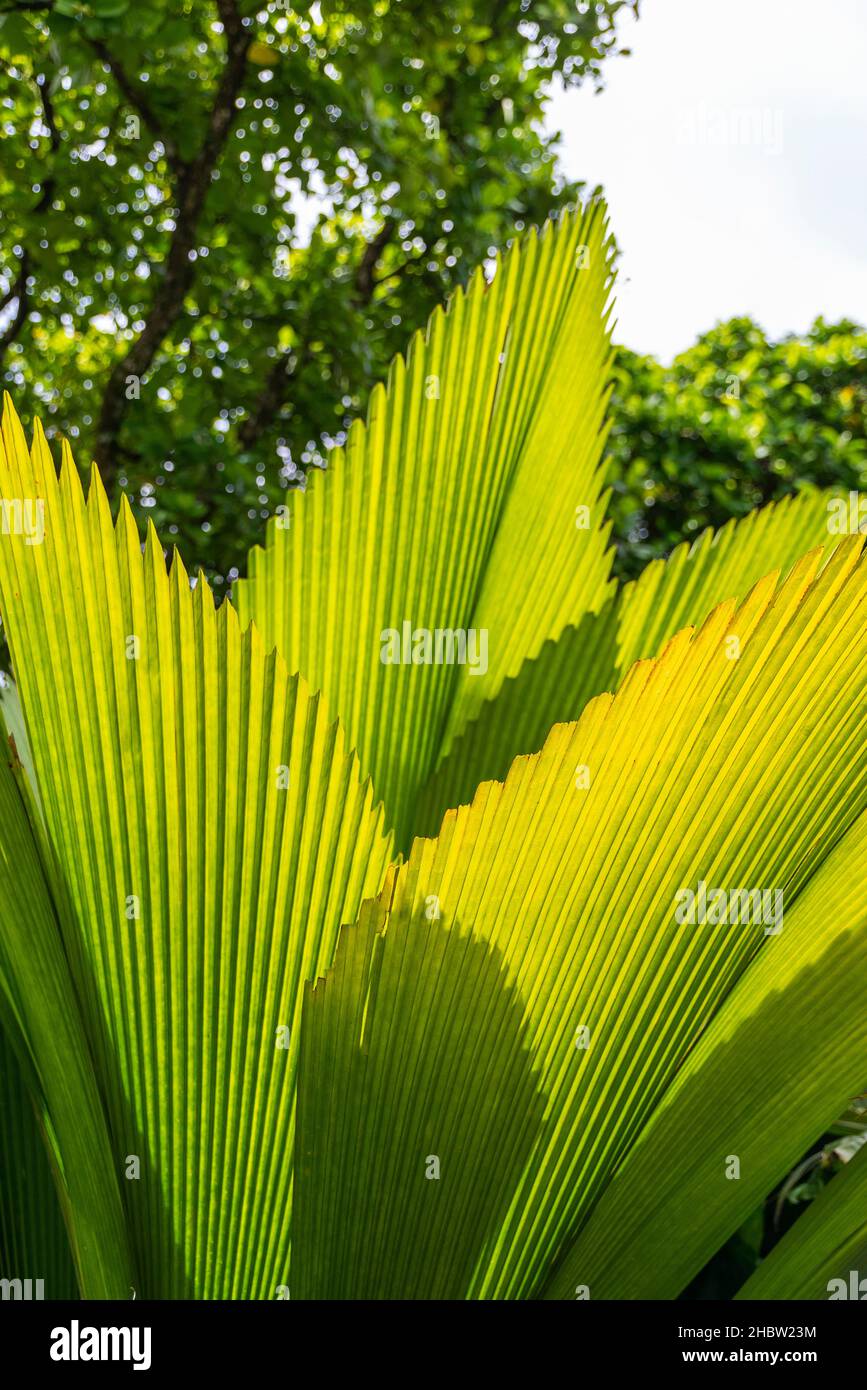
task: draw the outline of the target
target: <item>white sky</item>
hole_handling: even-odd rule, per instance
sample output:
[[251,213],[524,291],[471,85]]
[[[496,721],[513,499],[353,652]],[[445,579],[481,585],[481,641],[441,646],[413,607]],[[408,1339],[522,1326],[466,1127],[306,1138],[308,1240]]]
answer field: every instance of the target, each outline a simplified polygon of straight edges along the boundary
[[613,228],[622,251],[618,280],[616,340],[667,361],[720,319],[748,313],[773,335],[804,331],[818,314],[867,322],[867,0],[644,0],[640,21],[622,20],[620,31],[633,56],[609,61],[603,67],[607,90],[595,97],[591,88],[552,94],[547,125],[563,134],[562,166],[569,176],[603,186],[609,198]]

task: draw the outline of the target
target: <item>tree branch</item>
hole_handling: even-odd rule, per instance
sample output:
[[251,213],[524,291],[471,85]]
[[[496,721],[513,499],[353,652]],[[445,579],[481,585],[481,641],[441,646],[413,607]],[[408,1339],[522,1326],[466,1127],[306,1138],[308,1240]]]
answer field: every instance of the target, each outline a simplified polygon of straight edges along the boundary
[[[55,156],[60,146],[60,137],[56,122],[55,112],[47,78],[44,73],[36,76],[36,84],[39,92],[42,105],[44,122],[49,134],[49,138],[52,154]],[[50,208],[53,198],[56,181],[53,172],[43,182],[42,193],[34,211],[39,212],[45,211]]]
[[25,249],[20,259],[18,273],[4,301],[4,308],[17,297],[16,311],[0,338],[0,363],[6,350],[18,336],[26,320],[29,310],[29,297],[27,291],[27,281],[29,274],[29,257]]
[[376,284],[374,276],[377,265],[383,252],[395,234],[396,226],[394,220],[386,220],[378,233],[366,246],[356,274],[356,302],[359,307],[365,307],[371,300]]
[[250,412],[238,427],[238,440],[243,450],[252,448],[260,436],[274,421],[284,402],[287,383],[298,374],[299,368],[309,362],[309,354],[305,343],[298,352],[290,352],[279,355],[267,373],[263,387]]
[[[7,348],[17,339],[27,320],[30,305],[27,282],[30,275],[31,259],[26,248],[20,257],[18,274],[3,300],[2,309],[6,309],[13,300],[17,298],[16,310],[0,339],[0,364],[5,356]],[[61,144],[47,78],[43,73],[34,78],[42,106],[44,123],[48,131],[52,154],[56,154]],[[33,211],[38,214],[49,209],[53,201],[56,178],[51,172],[43,181],[41,193]]]
[[18,292],[18,284],[19,276],[16,276],[14,280],[10,283],[10,287],[0,300],[0,313],[2,313],[17,296]]
[[121,93],[164,147],[167,161],[176,174],[180,175],[183,167],[173,138],[156,112],[140,84],[132,81],[120,62],[110,50],[102,39],[92,38],[88,41],[102,63],[109,68]]
[[405,260],[392,271],[376,279],[374,283],[374,288],[378,288],[392,280],[399,279],[412,267],[421,263],[430,255],[428,248]]
[[[298,353],[286,353],[279,355],[267,373],[264,384],[249,413],[238,428],[238,439],[243,449],[251,449],[262,434],[272,425],[284,403],[287,383],[298,375],[299,367],[307,363],[309,356],[305,347]],[[382,253],[395,234],[396,223],[388,219],[365,248],[355,275],[354,305],[361,310],[369,303],[378,284],[383,282],[375,280],[375,271]]]
[[97,430],[95,460],[107,485],[115,478],[114,447],[129,405],[124,391],[129,377],[141,378],[150,366],[159,347],[181,313],[184,300],[196,273],[190,253],[195,249],[198,226],[214,170],[236,114],[236,102],[243,81],[252,33],[243,23],[235,0],[216,0],[226,39],[226,61],[209,116],[204,140],[196,156],[181,166],[176,189],[177,219],[158,285],[142,333],[112,370],[102,400]]
[[[238,428],[238,439],[244,449],[252,448],[262,433],[273,424],[284,402],[287,383],[297,376],[300,363],[289,353],[278,357],[269,370],[263,386],[248,415]],[[394,238],[398,222],[390,218],[385,220],[378,233],[366,245],[356,272],[354,304],[359,309],[365,308],[371,301],[378,286],[402,276],[409,267],[426,258],[427,251],[409,258],[392,272],[377,279],[376,270],[384,250]],[[456,73],[446,85],[443,97],[442,123],[448,139],[454,144],[459,144],[455,132],[449,128],[453,104],[459,96],[460,80]],[[490,23],[492,31],[496,31],[510,0],[494,0]],[[499,104],[499,98],[492,97],[488,108],[493,111]]]

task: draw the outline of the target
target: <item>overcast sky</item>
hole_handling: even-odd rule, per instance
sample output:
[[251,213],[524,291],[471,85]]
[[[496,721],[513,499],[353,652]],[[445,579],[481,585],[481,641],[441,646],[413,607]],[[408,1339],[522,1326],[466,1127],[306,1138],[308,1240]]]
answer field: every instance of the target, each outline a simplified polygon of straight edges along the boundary
[[553,94],[547,124],[563,133],[563,167],[570,176],[603,185],[609,197],[613,227],[622,250],[617,295],[617,340],[668,360],[719,319],[749,313],[773,335],[804,331],[818,314],[867,321],[867,0],[643,0],[640,21],[622,21],[621,32],[633,55],[605,64],[606,91],[595,97],[591,88]]

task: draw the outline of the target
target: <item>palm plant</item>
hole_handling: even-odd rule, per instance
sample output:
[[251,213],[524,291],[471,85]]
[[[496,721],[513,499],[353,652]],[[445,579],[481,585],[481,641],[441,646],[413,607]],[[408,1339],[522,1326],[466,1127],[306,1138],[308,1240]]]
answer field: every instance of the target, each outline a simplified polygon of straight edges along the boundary
[[[41,506],[43,541],[10,524],[0,539],[0,604],[17,684],[2,697],[13,740],[0,768],[0,975],[5,1058],[2,1223],[4,1265],[29,1259],[57,1295],[75,1279],[83,1297],[242,1298],[474,1298],[675,1297],[864,1087],[867,916],[858,880],[867,838],[867,771],[860,756],[867,680],[862,536],[829,536],[825,493],[786,499],[677,551],[623,587],[611,580],[603,457],[610,360],[611,248],[604,207],[597,201],[517,241],[488,283],[480,272],[414,340],[326,470],[288,498],[230,601],[216,608],[204,577],[192,585],[177,553],[169,566],[152,527],[143,546],[125,501],[115,523],[95,470],[86,502],[66,445],[58,474],[38,423],[29,449],[10,403],[3,414],[0,496]],[[867,1157],[859,1153],[745,1286],[758,1296],[825,1295],[826,1281],[864,1250]],[[678,921],[677,895],[702,883],[783,893],[784,929]],[[69,1240],[32,1220],[54,1181]],[[461,658],[461,634],[485,634],[485,660]],[[33,1160],[36,1124],[49,1162]],[[448,630],[437,661],[428,638]]]

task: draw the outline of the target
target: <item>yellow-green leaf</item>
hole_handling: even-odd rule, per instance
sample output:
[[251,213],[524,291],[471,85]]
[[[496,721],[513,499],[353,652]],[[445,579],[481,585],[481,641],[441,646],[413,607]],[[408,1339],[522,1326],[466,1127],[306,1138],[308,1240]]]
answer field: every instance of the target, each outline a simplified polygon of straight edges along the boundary
[[114,527],[102,486],[94,473],[87,504],[67,450],[59,480],[40,429],[30,455],[13,411],[4,412],[0,494],[38,500],[44,507],[43,543],[10,533],[0,546],[0,599],[50,845],[62,886],[61,929],[107,1109],[135,1257],[139,1297],[273,1297],[288,1268],[297,1033],[302,985],[331,961],[338,928],[382,882],[391,847],[344,735],[300,676],[289,678],[279,655],[267,655],[255,628],[242,634],[230,603],[217,610],[204,580],[193,590],[177,556],[169,573],[153,529],[143,550],[127,504]]
[[[385,940],[395,920],[400,943],[431,920],[467,941],[483,943],[522,1014],[521,1041],[543,1105],[540,1125],[517,1185],[510,1165],[496,1166],[527,1120],[527,1106],[511,1106],[512,1122],[484,1157],[462,1167],[459,1130],[450,1152],[454,1210],[485,1193],[490,1210],[509,1208],[498,1232],[487,1234],[467,1296],[524,1298],[541,1292],[553,1263],[567,1250],[711,1021],[751,963],[777,949],[778,905],[788,909],[867,804],[867,771],[851,757],[863,735],[867,642],[863,621],[867,576],[860,536],[846,539],[824,565],[821,551],[804,556],[780,588],[773,575],[757,584],[743,603],[718,606],[698,631],[678,633],[656,661],[637,663],[616,695],[592,699],[577,724],[554,727],[540,754],[516,760],[503,784],[483,783],[470,806],[448,813],[437,839],[416,841],[385,900]],[[383,1100],[337,1129],[308,1179],[323,1248],[314,1284],[320,1296],[341,1285],[342,1218],[357,1219],[368,1233],[354,1249],[353,1289],[379,1291],[375,1238],[364,1210],[352,1218],[340,1200],[329,1206],[317,1182],[340,1194],[352,1171],[387,1151],[390,1133],[412,1113],[429,1124],[453,1105],[450,1054],[440,1040],[452,1037],[448,1000],[461,975],[457,947],[444,959],[441,1001],[427,1010],[424,1110],[412,1103],[413,1067],[401,1072],[386,1048],[366,1085]],[[351,1026],[340,1036],[328,1024],[304,1037],[306,1086],[328,1089],[332,1099],[302,1097],[301,1114],[338,1113],[358,1044]],[[333,987],[331,1009],[364,1011],[364,1031],[412,1038],[412,993],[401,985],[369,989],[364,971]],[[413,1289],[424,1282],[411,1252],[425,1248],[427,1216],[408,1185],[382,1209],[394,1254]],[[699,892],[701,882],[727,895],[758,891],[766,918],[691,925],[677,914],[686,891]],[[470,1238],[457,1221],[448,1236],[458,1247]],[[322,1138],[300,1129],[301,1152]],[[736,660],[729,653],[733,633],[744,638]],[[488,1038],[476,1042],[480,1067]]]
[[683,627],[700,624],[719,601],[744,598],[753,584],[775,569],[783,577],[808,549],[823,543],[830,552],[837,539],[828,533],[828,506],[832,493],[805,493],[773,504],[716,532],[706,530],[693,546],[682,545],[665,561],[652,562],[637,581],[628,583],[596,614],[588,614],[577,626],[567,626],[556,640],[548,640],[536,657],[526,660],[515,677],[505,680],[499,693],[483,705],[433,771],[420,795],[412,826],[416,834],[434,834],[444,813],[449,808],[470,800],[480,781],[503,777],[514,757],[539,751],[552,724],[577,718],[590,697],[615,689],[635,660],[658,655],[664,643]]
[[[571,1298],[577,1283],[588,1283],[595,1298],[675,1298],[843,1111],[864,1080],[867,1020],[863,1004],[867,983],[867,911],[859,872],[867,852],[867,815],[861,814],[785,913],[782,933],[771,938],[722,1006],[623,1163],[549,1285],[547,1297]],[[800,1296],[794,1283],[785,1296]]]
[[[600,463],[611,352],[606,320],[611,249],[600,204],[523,237],[501,261],[489,286],[480,271],[413,339],[406,359],[395,359],[386,388],[373,391],[366,424],[354,423],[345,448],[332,452],[327,470],[310,477],[306,492],[289,494],[284,512],[269,523],[265,548],[251,551],[248,575],[235,588],[242,623],[254,618],[268,645],[277,645],[291,671],[300,670],[342,720],[400,838],[405,838],[416,794],[440,755],[484,701],[551,637],[602,606],[611,589]],[[427,633],[432,661],[423,658]],[[417,645],[403,635],[421,633]]]

